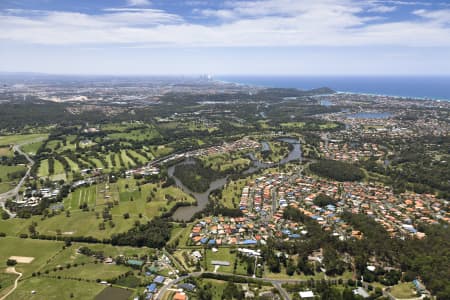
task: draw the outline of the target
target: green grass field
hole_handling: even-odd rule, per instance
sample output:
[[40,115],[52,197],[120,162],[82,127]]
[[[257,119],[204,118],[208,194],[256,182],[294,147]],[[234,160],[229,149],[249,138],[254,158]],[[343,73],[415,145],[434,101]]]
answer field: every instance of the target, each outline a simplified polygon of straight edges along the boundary
[[[107,280],[130,271],[129,267],[121,265],[95,263],[95,258],[76,253],[77,249],[83,245],[95,251],[103,251],[105,256],[115,257],[122,255],[129,257],[147,255],[154,255],[155,249],[124,247],[100,244],[73,243],[70,247],[63,248],[63,243],[54,241],[23,239],[15,237],[0,238],[0,261],[5,261],[11,256],[19,256],[34,257],[33,261],[28,264],[20,263],[16,265],[16,270],[23,273],[23,277],[19,283],[18,289],[7,299],[69,299],[72,292],[74,299],[92,299],[105,287],[94,282],[98,279]],[[0,295],[8,290],[17,276],[0,273]],[[41,272],[40,276],[32,277],[32,272]],[[60,276],[60,279],[50,277]],[[65,267],[70,264],[70,268]],[[62,271],[58,267],[63,267]],[[35,290],[35,294],[30,293]]]
[[[8,300],[50,300],[71,299],[71,294],[74,299],[92,299],[105,288],[105,286],[94,282],[90,282],[74,280],[49,278],[41,276],[39,277],[34,277],[21,281],[17,290],[8,297]],[[35,294],[30,293],[35,290]]]
[[266,143],[268,143],[271,151],[270,151],[268,155],[263,156],[261,152],[257,152],[256,155],[257,159],[264,161],[277,162],[281,160],[286,157],[289,153],[290,152],[287,143],[282,142],[278,141],[270,141]]
[[145,157],[133,150],[127,150],[127,155],[132,158],[134,159],[132,160],[139,162],[141,164],[147,163],[149,160],[149,159]]
[[0,297],[5,293],[6,293],[11,289],[14,282],[18,275],[13,274],[3,273],[0,272]]
[[13,180],[13,181],[9,179],[8,174],[19,171],[26,171],[26,167],[22,166],[12,166],[0,165],[0,193],[3,193],[8,191],[14,188],[15,184],[13,183],[19,181],[19,179]]
[[0,183],[0,193],[4,193],[9,191],[10,190],[14,188],[14,185],[13,185],[9,183]]
[[190,237],[189,237],[192,230],[193,224],[186,224],[188,225],[184,228],[179,228],[175,227],[173,232],[172,233],[169,243],[173,242],[177,239],[179,239],[179,244],[178,244],[180,248],[186,247],[187,244],[190,239]]
[[0,157],[4,157],[2,156],[8,157],[12,157],[13,155],[13,153],[12,148],[11,150],[9,146],[6,146],[2,147],[4,146],[0,147]]
[[40,147],[42,146],[43,142],[36,142],[28,144],[27,144],[21,147],[21,148],[23,151],[24,152],[34,156]]
[[24,277],[30,276],[32,272],[37,271],[44,267],[49,259],[59,251],[62,249],[63,243],[61,242],[39,240],[27,239],[23,239],[16,237],[8,237],[0,238],[1,247],[0,248],[0,261],[5,262],[11,256],[19,256],[34,257],[34,260],[28,264],[16,264],[16,270],[24,273]]
[[101,161],[99,159],[95,158],[91,158],[91,162],[92,160],[95,164],[96,169],[97,168],[101,168],[105,169],[105,167]]
[[127,166],[122,166],[119,156],[122,154],[119,153],[115,153],[114,158],[116,166],[116,167],[114,168],[119,169],[122,167],[126,167]]
[[113,133],[108,135],[109,138],[115,140],[120,139],[136,141],[149,141],[153,139],[161,137],[160,136],[160,134],[156,129],[152,128],[149,128],[145,129],[138,129],[127,132]]
[[8,174],[22,170],[26,170],[26,167],[22,166],[12,166],[0,165],[0,178],[2,182],[7,182],[11,181],[8,178]]
[[80,169],[77,163],[74,162],[74,161],[67,157],[65,157],[65,159],[68,163],[71,169],[71,170],[76,172],[80,170]]
[[97,187],[98,186],[95,185],[88,187],[81,187],[77,189],[72,193],[63,201],[65,208],[71,211],[79,209],[80,205],[84,203],[87,203],[89,207],[94,207],[97,199]]
[[325,124],[320,124],[319,127],[321,130],[332,129],[337,128],[339,125],[337,123],[331,122],[329,122]]
[[[236,259],[236,253],[230,253],[230,249],[228,248],[218,248],[218,252],[214,252],[210,249],[206,250],[206,257],[203,257],[203,261],[206,258],[207,265],[208,271],[214,271],[215,267],[212,265],[211,261],[213,260],[222,261],[226,261],[230,263],[230,266],[220,266],[218,270],[218,272],[222,272],[231,273],[233,272],[233,268],[234,262]],[[203,262],[201,266],[204,266]]]
[[60,271],[52,272],[52,274],[61,276],[62,277],[70,277],[81,278],[85,279],[92,280],[100,279],[108,281],[108,280],[130,271],[129,267],[123,265],[107,264],[99,263],[95,264],[93,263],[89,263],[84,265],[79,265],[76,267],[72,267],[69,269],[65,269]]
[[0,232],[2,232],[10,236],[17,236],[21,233],[28,233],[28,227],[31,223],[32,222],[32,218],[28,219],[12,218],[14,219],[10,219],[6,220],[0,219]]
[[230,170],[244,170],[249,167],[251,162],[248,158],[244,158],[242,154],[238,153],[234,153],[230,154],[228,153],[219,154],[206,156],[201,158],[205,163],[209,167],[215,171],[226,172]]
[[93,164],[90,162],[84,157],[80,158],[78,160],[80,164],[80,169],[82,165],[83,167],[83,164],[86,165],[87,168],[91,167],[95,168],[96,167],[95,164]]
[[222,298],[223,292],[225,288],[227,283],[225,281],[210,279],[203,279],[202,282],[205,285],[209,283],[210,285],[211,283],[211,288],[212,300],[221,300]]
[[[193,203],[194,199],[176,187],[161,188],[154,184],[148,184],[141,186],[141,190],[140,192],[133,179],[119,180],[116,188],[119,192],[119,197],[121,205],[115,206],[112,210],[113,214],[121,215],[126,212],[130,213],[133,216],[139,213],[141,213],[148,218],[152,218],[173,207],[177,201],[189,202]],[[166,199],[166,195],[167,195],[175,200],[169,203]],[[151,201],[147,203],[147,199],[152,193],[154,193],[155,197],[151,197]],[[128,189],[125,187],[128,183]],[[126,205],[122,205],[123,202]]]
[[[69,217],[64,213],[42,220],[37,218],[33,218],[38,224],[37,229],[41,234],[56,235],[59,231],[64,236],[86,236],[90,235],[99,238],[110,237],[111,234],[123,232],[131,228],[136,220],[145,222],[169,210],[175,205],[177,201],[187,201],[193,203],[195,200],[176,187],[161,188],[154,184],[147,184],[140,187],[141,191],[137,188],[135,180],[131,179],[121,179],[116,183],[107,186],[105,183],[91,186],[78,188],[62,201],[66,210],[71,212]],[[107,202],[115,202],[116,200],[119,204],[112,207],[111,211],[113,227],[107,221],[105,230],[99,230],[99,224],[103,222],[102,214]],[[90,211],[82,211],[79,206],[85,202],[88,206]],[[127,219],[123,217],[126,212],[131,217]],[[0,221],[0,231],[5,226]],[[147,202],[149,195],[152,201]],[[155,196],[151,197],[152,192]],[[165,198],[174,200],[169,201]],[[141,219],[138,214],[142,215]]]
[[[156,251],[144,247],[142,248],[123,247],[99,244],[73,243],[72,246],[66,248],[60,251],[50,259],[41,271],[41,274],[47,274],[51,275],[90,279],[99,279],[106,280],[130,270],[130,268],[122,265],[112,265],[100,263],[95,263],[96,259],[94,257],[81,254],[76,251],[81,247],[87,247],[94,251],[102,251],[105,257],[116,257],[123,254],[126,257],[132,257],[152,254]],[[68,264],[70,264],[71,268],[67,268]]]
[[413,298],[417,296],[413,285],[410,281],[406,283],[400,283],[396,285],[391,288],[391,294],[395,297],[399,299],[404,299]]
[[60,151],[62,146],[62,144],[61,140],[51,140],[47,142],[46,147],[54,151],[57,149],[57,151]]
[[174,150],[172,147],[168,146],[160,145],[162,146],[152,146],[151,148],[151,152],[154,157],[160,157],[165,156],[173,152]]
[[135,164],[134,160],[127,155],[127,151],[125,150],[121,150],[120,153],[121,156],[126,168],[129,169],[136,165]]
[[54,162],[54,173],[51,177],[52,180],[57,181],[62,179],[63,180],[67,180],[64,168],[61,162],[60,161],[55,159]]
[[26,135],[16,135],[0,136],[0,145],[20,144],[26,143],[33,140],[41,138],[45,139],[49,136],[46,134],[28,134]]
[[296,129],[303,128],[305,126],[305,122],[290,122],[286,123],[281,123],[280,126],[284,129]]
[[108,165],[107,169],[108,168],[109,169],[113,169],[113,166],[109,153],[105,158]]
[[40,162],[40,163],[38,171],[38,176],[41,177],[48,177],[50,175],[49,172],[49,167],[48,160],[46,159],[41,161]]

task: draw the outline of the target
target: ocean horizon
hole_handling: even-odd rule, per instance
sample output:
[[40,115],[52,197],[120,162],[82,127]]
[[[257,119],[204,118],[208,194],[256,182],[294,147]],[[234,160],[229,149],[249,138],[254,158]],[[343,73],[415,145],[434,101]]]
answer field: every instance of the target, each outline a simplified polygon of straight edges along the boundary
[[424,99],[441,100],[450,101],[450,76],[348,76],[249,76],[235,76],[232,75],[228,76],[220,76],[214,77],[214,79],[233,83],[276,88],[296,88],[305,90],[323,87],[327,87],[339,92],[368,94],[383,95]]

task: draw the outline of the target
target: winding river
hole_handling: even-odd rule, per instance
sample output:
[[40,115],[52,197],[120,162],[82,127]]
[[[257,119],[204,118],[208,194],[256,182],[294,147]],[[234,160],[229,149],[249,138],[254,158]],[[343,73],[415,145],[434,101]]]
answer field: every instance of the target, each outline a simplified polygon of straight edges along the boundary
[[[185,186],[179,179],[174,176],[175,167],[180,164],[188,164],[193,162],[187,158],[186,160],[179,163],[168,168],[168,175],[174,179],[177,186],[185,192],[192,195],[197,201],[197,206],[184,206],[177,209],[172,216],[174,220],[187,221],[191,219],[195,213],[203,210],[207,205],[210,193],[214,190],[222,188],[227,183],[227,177],[220,178],[212,182],[208,190],[202,193],[195,193]],[[263,169],[285,164],[291,161],[298,160],[302,161],[302,156],[301,145],[298,139],[292,138],[279,138],[278,140],[283,142],[290,143],[293,147],[290,153],[278,163],[267,163],[257,160],[253,152],[248,155],[252,161],[252,166],[243,173],[246,174],[251,174]],[[264,149],[268,147],[267,142],[262,142],[262,148]]]

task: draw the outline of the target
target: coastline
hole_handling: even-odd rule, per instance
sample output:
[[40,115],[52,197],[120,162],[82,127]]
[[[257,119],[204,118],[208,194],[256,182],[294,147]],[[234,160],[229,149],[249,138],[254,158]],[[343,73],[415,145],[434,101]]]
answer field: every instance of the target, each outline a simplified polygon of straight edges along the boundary
[[[229,84],[234,84],[240,86],[246,86],[260,88],[293,88],[302,90],[306,90],[323,87],[331,88],[340,94],[376,96],[387,97],[392,97],[401,100],[435,101],[440,102],[444,101],[446,102],[450,102],[450,90],[444,92],[449,96],[419,96],[403,95],[396,93],[382,92],[384,91],[374,92],[362,91],[362,89],[355,87],[354,91],[338,88],[334,88],[325,82],[330,79],[335,79],[332,77],[325,78],[324,83],[319,83],[322,77],[292,76],[282,77],[284,76],[230,76],[225,76],[223,77],[219,76],[216,78],[212,77],[214,81]],[[317,84],[313,87],[300,87],[296,84],[291,85],[284,83],[285,82],[294,80],[299,81],[303,79],[311,80],[312,79],[317,80]],[[287,79],[283,83],[278,85],[276,81],[266,82],[261,82],[260,79],[270,79],[268,78],[281,79]],[[410,78],[419,79],[426,79],[430,80],[435,77],[396,77],[405,80]],[[359,79],[365,79],[369,80],[375,78],[382,78],[385,80],[391,77],[362,77]],[[449,85],[450,87],[450,77],[438,77],[441,79],[448,79]],[[256,82],[245,82],[245,79],[249,79]],[[335,77],[340,80],[347,78],[345,77]],[[348,77],[350,82],[355,77]]]

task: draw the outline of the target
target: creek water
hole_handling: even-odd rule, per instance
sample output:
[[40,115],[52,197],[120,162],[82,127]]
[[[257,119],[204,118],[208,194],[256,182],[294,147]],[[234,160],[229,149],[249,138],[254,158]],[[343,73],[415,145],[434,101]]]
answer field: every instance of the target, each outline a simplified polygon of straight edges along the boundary
[[[172,216],[174,220],[183,221],[187,221],[191,219],[195,213],[203,210],[206,206],[208,202],[210,193],[214,190],[222,188],[227,182],[227,177],[224,177],[211,182],[208,190],[202,193],[197,193],[192,191],[181,182],[178,178],[174,176],[175,166],[182,164],[190,164],[194,161],[190,159],[187,159],[179,163],[168,168],[168,175],[173,178],[177,186],[186,193],[192,195],[197,201],[197,206],[184,206],[177,209]],[[257,160],[253,152],[248,155],[252,161],[252,166],[247,169],[243,174],[251,174],[263,169],[285,164],[291,161],[298,160],[302,161],[302,156],[301,145],[298,139],[292,138],[279,138],[278,140],[283,142],[290,143],[293,147],[289,154],[278,163],[267,163]],[[267,142],[262,142],[262,149],[270,148]]]

